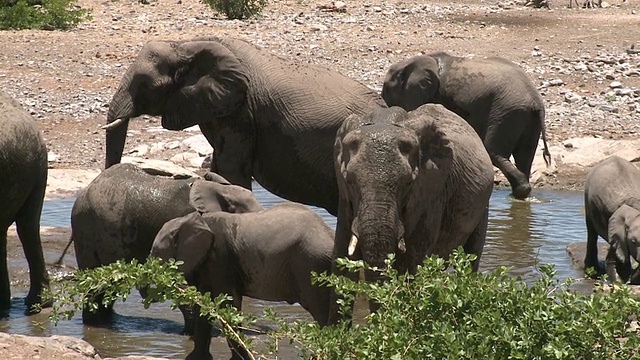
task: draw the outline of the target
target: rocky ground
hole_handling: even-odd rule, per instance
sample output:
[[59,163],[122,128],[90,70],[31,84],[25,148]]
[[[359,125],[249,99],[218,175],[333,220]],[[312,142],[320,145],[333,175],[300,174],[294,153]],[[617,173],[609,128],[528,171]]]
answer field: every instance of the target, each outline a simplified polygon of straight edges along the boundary
[[[14,97],[37,119],[50,151],[49,197],[67,196],[88,183],[102,168],[104,156],[104,132],[100,128],[105,122],[108,103],[125,71],[145,42],[155,39],[184,39],[209,35],[239,37],[287,57],[332,68],[379,90],[388,67],[393,63],[416,54],[442,50],[458,56],[503,56],[522,66],[542,93],[547,108],[546,127],[554,163],[548,170],[543,164],[541,155],[537,157],[533,179],[536,187],[580,189],[588,167],[605,156],[617,154],[631,160],[640,160],[640,9],[640,0],[611,0],[598,9],[567,8],[568,0],[553,0],[550,9],[535,9],[523,6],[523,1],[473,0],[396,1],[358,0],[332,3],[326,0],[270,0],[262,17],[246,21],[227,21],[197,0],[109,1],[79,0],[78,5],[91,10],[93,19],[70,31],[0,31],[0,89]],[[126,152],[131,159],[170,160],[195,172],[210,149],[194,131],[171,132],[160,129],[159,119],[145,116],[131,122]],[[4,338],[0,338],[0,354],[14,354],[3,350],[23,347]],[[34,353],[26,351],[15,356],[32,359]],[[52,358],[42,354],[41,359]]]

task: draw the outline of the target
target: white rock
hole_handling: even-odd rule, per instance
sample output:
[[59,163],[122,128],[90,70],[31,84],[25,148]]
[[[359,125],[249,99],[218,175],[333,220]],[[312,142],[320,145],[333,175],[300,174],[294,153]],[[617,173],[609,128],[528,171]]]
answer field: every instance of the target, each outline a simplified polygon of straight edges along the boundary
[[129,155],[134,156],[140,157],[146,155],[149,151],[149,146],[145,144],[142,144],[135,147],[129,151]]
[[622,83],[618,81],[614,81],[610,83],[609,87],[613,89],[622,87]]
[[58,161],[60,156],[59,155],[52,152],[48,152],[47,158],[49,163],[56,162]]
[[194,151],[201,156],[205,156],[213,152],[213,149],[203,134],[192,136],[182,141],[182,146],[186,148]]

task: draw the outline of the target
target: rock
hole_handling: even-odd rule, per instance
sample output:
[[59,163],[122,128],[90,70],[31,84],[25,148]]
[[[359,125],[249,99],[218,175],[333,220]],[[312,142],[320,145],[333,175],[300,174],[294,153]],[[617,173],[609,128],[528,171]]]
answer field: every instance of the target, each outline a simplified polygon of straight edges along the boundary
[[95,348],[86,341],[68,336],[60,336],[40,337],[9,334],[0,332],[0,358],[7,359],[15,358],[32,359],[57,359],[62,358],[71,360],[90,359],[100,359]]
[[47,158],[48,162],[49,163],[53,163],[58,162],[60,156],[52,152],[48,152]]
[[168,176],[177,179],[195,177],[199,177],[197,174],[168,161],[149,159],[143,159],[131,157],[123,157],[120,163],[130,163],[135,165],[152,175]]
[[194,151],[201,156],[205,156],[213,153],[213,149],[203,134],[192,136],[182,141],[181,145],[187,148]]
[[618,81],[614,81],[610,83],[609,87],[613,89],[614,89],[622,87],[622,83]]
[[80,190],[86,187],[100,172],[100,170],[60,169],[49,169],[48,171],[47,186],[45,200],[49,200],[59,198],[64,198],[73,196]]
[[129,155],[139,157],[141,157],[145,155],[149,152],[150,147],[149,146],[145,144],[142,144],[135,147],[129,151]]
[[[572,243],[566,246],[566,250],[569,257],[570,257],[573,268],[580,270],[584,270],[584,261],[586,254],[586,241],[584,242],[580,242]],[[598,260],[600,264],[604,267],[604,263],[609,246],[604,240],[600,239],[598,242]]]

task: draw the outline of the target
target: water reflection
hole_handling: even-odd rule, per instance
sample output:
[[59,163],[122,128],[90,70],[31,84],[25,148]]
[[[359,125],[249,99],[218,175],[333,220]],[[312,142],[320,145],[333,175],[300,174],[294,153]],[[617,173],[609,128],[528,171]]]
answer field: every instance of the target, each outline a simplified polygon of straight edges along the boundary
[[[583,276],[571,267],[565,248],[567,244],[587,239],[581,210],[583,203],[582,193],[533,190],[534,200],[521,201],[511,198],[508,190],[495,190],[491,198],[487,239],[480,267],[481,271],[489,271],[501,265],[512,268],[510,273],[531,282],[540,277],[535,267],[548,263],[555,264],[559,279]],[[104,328],[84,326],[78,315],[69,321],[61,321],[57,327],[48,323],[45,313],[28,318],[22,315],[24,294],[18,294],[8,318],[0,321],[0,331],[22,334],[43,335],[69,335],[87,340],[100,352],[101,357],[113,357],[131,355],[144,355],[183,360],[194,346],[187,336],[178,335],[182,328],[182,319],[179,311],[170,309],[169,304],[154,304],[148,309],[143,308],[138,295],[135,291],[125,303],[115,303],[116,315],[112,324]],[[312,318],[299,306],[282,303],[270,303],[244,298],[243,311],[259,315],[265,307],[270,307],[289,321]],[[73,199],[46,201],[43,213],[43,226],[68,226]],[[259,201],[267,208],[284,201],[254,183],[254,191]],[[216,336],[212,342],[212,350],[215,358],[226,358],[229,354],[225,339]],[[279,358],[286,359],[299,359],[294,347],[281,344]],[[321,209],[314,208],[330,226],[335,227],[337,219]],[[12,271],[25,271],[25,261],[11,262]],[[254,337],[254,343],[260,349],[267,350],[263,337]],[[259,326],[267,326],[267,322],[260,320]],[[363,303],[362,309],[355,309],[362,312],[366,310]]]

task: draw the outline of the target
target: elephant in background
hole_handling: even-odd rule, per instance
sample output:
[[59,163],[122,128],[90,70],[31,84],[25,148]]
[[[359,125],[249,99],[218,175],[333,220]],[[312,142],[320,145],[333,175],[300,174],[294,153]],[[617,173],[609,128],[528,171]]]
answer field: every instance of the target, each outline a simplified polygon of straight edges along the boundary
[[[396,254],[395,268],[402,272],[414,272],[427,256],[436,255],[447,258],[456,247],[463,246],[465,252],[479,256],[473,263],[473,270],[477,271],[485,240],[488,217],[488,205],[493,187],[494,174],[490,159],[480,139],[468,123],[441,105],[428,104],[408,113],[400,107],[380,108],[363,117],[355,115],[349,117],[338,132],[334,148],[335,166],[340,194],[340,202],[333,259],[344,257],[361,259],[371,266],[382,268],[389,253]],[[338,308],[333,294],[330,324],[338,321]],[[379,274],[368,271],[364,274],[367,281],[383,281]],[[334,261],[332,272],[343,274],[336,266]],[[377,304],[370,304],[371,311],[377,309]]]
[[604,269],[598,268],[597,241],[598,235],[608,242],[610,246],[606,258],[606,273],[612,281],[616,280],[616,271],[623,283],[628,281],[634,284],[640,284],[640,271],[632,270],[631,259],[640,262],[640,170],[628,161],[616,156],[611,156],[595,165],[590,171],[586,178],[584,194],[585,198],[585,216],[587,231],[587,246],[585,260],[585,269],[593,268],[602,275]]
[[15,222],[17,231],[29,268],[30,288],[25,300],[27,315],[38,311],[34,304],[44,307],[52,305],[47,301],[42,302],[42,291],[49,288],[49,279],[45,264],[40,237],[40,221],[46,189],[48,170],[47,148],[34,120],[19,104],[5,93],[0,92],[0,204],[0,263],[0,310],[8,310],[11,306],[11,295],[7,256],[7,230]]
[[[539,139],[541,134],[544,146],[543,157],[549,167],[551,158],[546,142],[544,102],[535,86],[527,75],[520,67],[508,60],[496,56],[485,59],[470,59],[455,57],[443,52],[437,52],[422,56],[416,56],[399,62],[391,66],[386,75],[382,91],[382,96],[389,106],[400,106],[409,112],[426,103],[438,103],[462,117],[473,127],[483,141],[493,163],[505,175],[512,189],[513,196],[518,199],[523,199],[530,195],[531,189],[529,178]],[[513,154],[515,166],[509,160]]]
[[[74,244],[76,257],[79,269],[91,269],[121,260],[130,261],[136,258],[140,263],[145,261],[151,249],[155,236],[167,221],[190,213],[196,210],[203,212],[215,212],[219,211],[238,212],[261,211],[262,207],[249,190],[228,183],[225,179],[214,173],[205,174],[205,180],[192,178],[179,180],[151,175],[132,164],[117,164],[105,170],[99,175],[83,190],[74,203],[71,214],[71,240]],[[98,309],[97,313],[83,311],[83,322],[88,323],[102,322],[112,314],[112,307]],[[184,332],[190,332],[188,323]]]
[[337,129],[348,115],[365,113],[374,107],[385,106],[384,100],[374,91],[362,84],[326,68],[303,64],[274,55],[265,50],[238,39],[209,37],[183,41],[151,41],[143,47],[134,63],[128,68],[109,106],[106,129],[106,168],[120,162],[125,144],[128,120],[143,114],[162,116],[162,127],[171,130],[181,130],[197,124],[216,152],[210,168],[224,177],[232,183],[250,189],[252,177],[267,190],[285,199],[321,207],[335,215],[338,207],[338,191],[332,164],[332,147]]
[[[300,204],[284,203],[259,212],[242,214],[233,214],[221,212],[201,214],[197,212],[166,222],[154,240],[151,255],[166,261],[171,258],[184,262],[180,267],[190,285],[194,285],[201,293],[210,292],[212,299],[223,293],[233,297],[232,305],[240,310],[243,296],[272,301],[285,301],[292,304],[297,302],[306,309],[321,326],[326,325],[329,311],[329,288],[311,283],[311,272],[329,272],[331,268],[334,233],[318,214]],[[195,347],[188,359],[212,359],[209,352],[212,326],[205,317],[197,317],[194,336]],[[246,350],[233,341],[228,341],[234,358],[248,358]]]

